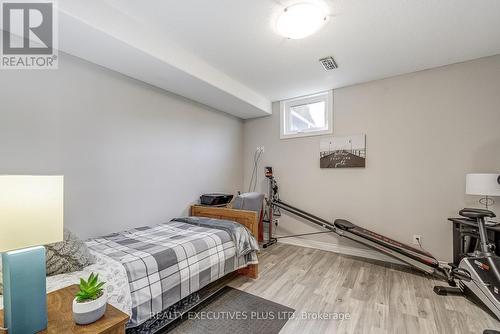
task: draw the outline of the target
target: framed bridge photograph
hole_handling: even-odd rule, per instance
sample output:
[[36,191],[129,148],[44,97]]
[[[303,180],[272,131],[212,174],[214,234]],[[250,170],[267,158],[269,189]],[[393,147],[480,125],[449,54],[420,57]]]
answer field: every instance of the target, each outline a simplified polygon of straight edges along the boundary
[[366,167],[366,134],[357,134],[359,135],[341,136],[334,136],[322,139],[320,142],[320,168],[341,168]]

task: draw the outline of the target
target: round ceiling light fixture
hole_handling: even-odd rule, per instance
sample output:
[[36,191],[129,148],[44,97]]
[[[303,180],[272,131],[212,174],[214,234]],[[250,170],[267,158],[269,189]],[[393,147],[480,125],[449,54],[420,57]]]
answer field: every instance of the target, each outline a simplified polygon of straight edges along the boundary
[[327,20],[327,15],[326,10],[317,4],[313,3],[298,3],[285,8],[277,20],[276,28],[280,35],[292,39],[300,39],[311,35],[320,29],[324,25]]

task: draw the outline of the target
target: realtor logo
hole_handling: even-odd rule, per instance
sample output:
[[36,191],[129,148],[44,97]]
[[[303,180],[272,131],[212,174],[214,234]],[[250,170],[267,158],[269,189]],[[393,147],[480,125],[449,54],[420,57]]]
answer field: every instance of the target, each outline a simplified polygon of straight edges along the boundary
[[36,1],[25,2],[1,0],[1,24],[2,32],[0,69],[57,69],[58,62],[57,45],[57,37],[56,14],[53,1]]

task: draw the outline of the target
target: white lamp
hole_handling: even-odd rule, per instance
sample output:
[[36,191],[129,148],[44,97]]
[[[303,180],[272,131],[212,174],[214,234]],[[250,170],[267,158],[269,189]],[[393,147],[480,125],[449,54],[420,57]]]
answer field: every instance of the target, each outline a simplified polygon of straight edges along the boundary
[[2,257],[2,271],[4,287],[4,320],[9,334],[27,334],[36,333],[43,330],[47,327],[45,249],[42,245],[63,240],[63,176],[48,176],[0,175],[0,250]]
[[466,194],[470,195],[474,195],[485,196],[478,201],[482,204],[485,205],[486,209],[494,203],[493,199],[490,198],[490,196],[500,196],[500,174],[466,174]]

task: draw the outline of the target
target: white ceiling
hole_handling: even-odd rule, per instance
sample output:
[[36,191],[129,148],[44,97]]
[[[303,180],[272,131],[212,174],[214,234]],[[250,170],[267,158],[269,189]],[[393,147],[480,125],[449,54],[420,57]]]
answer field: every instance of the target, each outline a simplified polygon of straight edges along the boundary
[[[265,115],[270,112],[269,102],[468,60],[500,53],[500,0],[325,0],[331,11],[331,19],[317,34],[301,40],[289,40],[276,35],[273,25],[276,16],[283,8],[297,0],[175,0],[151,0],[147,1],[127,0],[61,0],[60,4],[63,14],[93,28],[95,34],[118,40],[136,53],[140,49],[142,57],[131,56],[136,69],[130,72],[131,63],[116,64],[116,58],[126,58],[113,53],[113,48],[90,60],[178,93],[197,100],[196,96],[205,95],[201,102],[245,118]],[[176,80],[168,80],[166,64],[198,81],[200,87],[190,97],[188,92],[192,82],[183,77],[185,87],[176,91]],[[318,62],[318,58],[333,55],[339,66],[337,70],[325,72]],[[65,39],[62,30],[76,23],[68,19],[64,26],[61,22],[61,48],[71,44],[67,41],[83,27],[74,30]],[[78,45],[65,48],[71,53],[88,58]],[[215,104],[221,97],[225,100],[222,107]],[[207,103],[212,93],[221,95]],[[78,44],[88,44],[80,38]],[[149,69],[141,75],[143,67]]]

